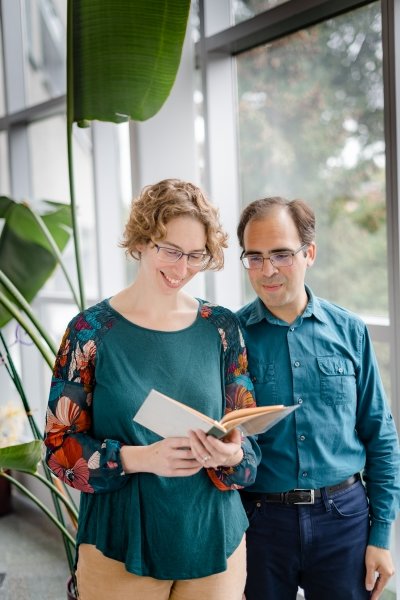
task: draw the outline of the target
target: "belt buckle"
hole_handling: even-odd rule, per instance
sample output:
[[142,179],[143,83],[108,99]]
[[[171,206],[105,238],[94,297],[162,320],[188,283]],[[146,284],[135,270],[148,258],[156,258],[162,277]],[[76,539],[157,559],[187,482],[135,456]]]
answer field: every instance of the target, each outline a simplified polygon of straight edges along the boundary
[[315,494],[314,489],[297,488],[292,491],[297,492],[309,492],[310,494],[310,499],[305,501],[299,501],[292,503],[295,504],[314,504],[315,502]]

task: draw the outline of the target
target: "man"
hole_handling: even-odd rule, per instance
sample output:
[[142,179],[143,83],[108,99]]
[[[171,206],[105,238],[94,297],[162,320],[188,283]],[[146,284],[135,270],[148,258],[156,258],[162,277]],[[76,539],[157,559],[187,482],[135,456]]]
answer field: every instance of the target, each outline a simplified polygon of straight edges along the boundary
[[263,456],[255,483],[241,494],[250,522],[247,534],[248,574],[245,600],[295,600],[298,586],[304,589],[306,600],[377,600],[394,570],[389,548],[390,527],[398,509],[400,493],[400,453],[395,425],[386,401],[375,357],[365,324],[355,315],[314,295],[305,284],[306,271],[316,261],[315,214],[303,201],[269,198],[253,202],[244,209],[238,228],[239,241],[243,250],[241,259],[258,298],[238,312],[249,355],[249,369],[253,379],[258,404],[300,405],[296,411],[258,439]]

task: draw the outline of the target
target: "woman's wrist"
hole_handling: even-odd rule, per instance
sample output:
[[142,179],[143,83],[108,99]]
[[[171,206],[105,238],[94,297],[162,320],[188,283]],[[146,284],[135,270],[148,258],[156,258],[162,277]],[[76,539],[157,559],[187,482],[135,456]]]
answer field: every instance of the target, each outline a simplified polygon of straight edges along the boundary
[[233,468],[238,466],[242,461],[244,457],[244,452],[242,448],[243,447],[240,447],[237,452],[228,459],[224,465],[220,465],[223,467]]
[[141,446],[125,445],[121,447],[120,453],[121,461],[123,469],[126,474],[130,474],[145,471],[146,457],[148,446]]

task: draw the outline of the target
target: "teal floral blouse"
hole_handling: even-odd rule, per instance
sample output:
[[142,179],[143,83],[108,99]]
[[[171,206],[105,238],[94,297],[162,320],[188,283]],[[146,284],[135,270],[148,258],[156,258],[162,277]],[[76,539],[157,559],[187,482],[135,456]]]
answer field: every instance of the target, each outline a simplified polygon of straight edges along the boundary
[[[47,464],[57,477],[82,492],[77,542],[94,543],[105,555],[124,562],[129,572],[164,579],[184,579],[205,576],[226,569],[226,559],[238,545],[248,524],[236,490],[254,482],[260,455],[256,442],[248,437],[242,441],[244,456],[239,466],[204,470],[191,477],[161,477],[147,473],[124,474],[119,452],[122,445],[149,445],[161,438],[132,420],[151,387],[219,420],[225,412],[255,405],[252,384],[248,375],[246,351],[236,317],[227,309],[200,300],[197,318],[191,326],[179,331],[170,332],[150,330],[133,324],[112,308],[107,299],[76,316],[69,324],[62,341],[55,363],[46,420],[45,442]],[[202,561],[192,552],[193,540],[201,522],[204,548]],[[181,547],[174,559],[168,551],[168,543]],[[155,523],[161,510],[165,513],[161,523]],[[109,522],[114,524],[110,533]],[[221,537],[216,545],[215,536]]]

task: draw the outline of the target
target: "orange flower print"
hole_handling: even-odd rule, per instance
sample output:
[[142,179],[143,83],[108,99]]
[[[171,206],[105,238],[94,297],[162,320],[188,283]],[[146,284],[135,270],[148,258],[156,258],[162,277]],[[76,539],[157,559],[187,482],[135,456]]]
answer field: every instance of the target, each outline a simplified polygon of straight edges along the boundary
[[89,469],[87,461],[82,458],[82,449],[79,443],[72,438],[68,438],[64,443],[62,448],[55,451],[48,460],[48,464],[53,473],[60,479],[72,487],[84,492],[93,493],[93,488],[89,484]]
[[247,408],[255,406],[255,401],[251,391],[247,389],[244,385],[240,385],[238,381],[227,386],[225,395],[226,399],[226,413],[236,409]]
[[87,431],[90,427],[91,422],[89,414],[72,401],[67,396],[63,396],[58,399],[55,415],[48,406],[46,418],[46,445],[54,448],[58,447],[62,444],[63,438],[65,433],[73,433]]
[[[77,345],[71,357],[71,361],[69,369],[69,379],[75,381],[88,385],[92,382],[92,372],[93,360],[96,354],[96,346],[93,340],[89,340],[81,349],[79,345]],[[76,377],[76,372],[78,372],[80,376]]]
[[203,305],[202,306],[200,311],[201,317],[206,318],[207,318],[212,314],[212,310],[209,306]]
[[234,371],[235,376],[236,376],[247,373],[247,369],[248,365],[247,356],[245,351],[244,351],[238,355],[238,365],[236,365],[236,367]]
[[62,344],[58,354],[58,362],[60,367],[65,367],[66,364],[68,359],[68,355],[70,347],[70,339],[69,338],[65,339],[65,343]]

